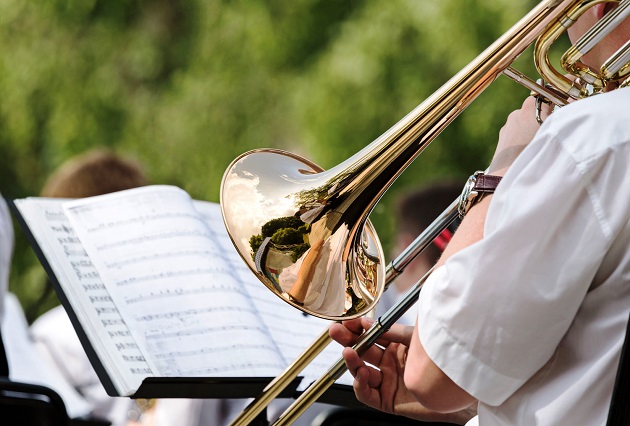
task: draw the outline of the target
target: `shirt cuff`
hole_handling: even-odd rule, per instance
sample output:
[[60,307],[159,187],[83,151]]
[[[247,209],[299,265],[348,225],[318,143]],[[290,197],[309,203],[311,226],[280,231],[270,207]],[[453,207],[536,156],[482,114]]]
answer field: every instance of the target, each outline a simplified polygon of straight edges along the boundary
[[461,341],[448,331],[448,319],[454,315],[458,315],[458,307],[439,303],[439,284],[448,282],[448,272],[446,266],[442,266],[433,272],[424,285],[418,303],[418,330],[420,341],[429,358],[454,382],[460,387],[478,400],[491,406],[497,406],[501,404],[517,389],[522,385],[522,381],[497,372],[482,360],[474,356],[470,348],[474,348],[475,342]]

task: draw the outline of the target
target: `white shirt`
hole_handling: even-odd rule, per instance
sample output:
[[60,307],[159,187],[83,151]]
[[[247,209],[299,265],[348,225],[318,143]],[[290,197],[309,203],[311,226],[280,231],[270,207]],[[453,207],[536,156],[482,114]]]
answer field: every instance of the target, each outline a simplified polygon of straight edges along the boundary
[[543,125],[532,142],[517,159],[497,189],[488,211],[483,240],[454,255],[430,277],[421,294],[418,319],[420,339],[428,355],[457,384],[479,400],[479,425],[605,425],[630,307],[630,115],[630,89],[621,89],[571,104],[554,113]]
[[62,306],[57,306],[39,317],[32,325],[30,329],[34,342],[38,349],[40,355],[46,359],[49,364],[54,366],[65,379],[69,383],[77,389],[92,406],[91,414],[96,417],[109,420],[113,426],[123,426],[128,422],[127,413],[134,403],[128,398],[116,398],[108,396],[90,362],[68,316]]
[[41,385],[51,388],[59,394],[63,400],[68,414],[72,418],[88,416],[93,408],[65,378],[60,370],[43,355],[38,350],[29,333],[28,325],[20,304],[16,296],[11,293],[7,293],[2,304],[4,308],[4,318],[0,324],[9,366],[10,379],[14,381]]
[[2,195],[0,193],[0,321],[2,321],[4,307],[2,302],[3,298],[7,291],[11,265],[11,261],[13,252],[13,247],[14,239],[12,222],[8,207]]

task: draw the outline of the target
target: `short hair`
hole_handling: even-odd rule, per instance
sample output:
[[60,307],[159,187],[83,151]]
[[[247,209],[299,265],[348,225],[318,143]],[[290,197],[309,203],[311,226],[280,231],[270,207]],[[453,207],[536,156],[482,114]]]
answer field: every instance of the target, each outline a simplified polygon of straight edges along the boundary
[[80,198],[104,194],[147,185],[147,180],[139,164],[130,159],[120,157],[114,153],[103,149],[97,149],[72,158],[63,163],[49,178],[42,189],[41,195],[45,197],[64,198]]
[[[71,158],[65,162],[49,177],[41,191],[41,196],[55,198],[81,198],[99,195],[147,185],[147,180],[139,165],[130,159],[120,157],[112,152],[102,149],[96,149]],[[40,311],[45,305],[52,291],[52,286],[48,280],[44,290],[39,297],[29,308],[26,313],[27,318],[31,321],[37,317]]]

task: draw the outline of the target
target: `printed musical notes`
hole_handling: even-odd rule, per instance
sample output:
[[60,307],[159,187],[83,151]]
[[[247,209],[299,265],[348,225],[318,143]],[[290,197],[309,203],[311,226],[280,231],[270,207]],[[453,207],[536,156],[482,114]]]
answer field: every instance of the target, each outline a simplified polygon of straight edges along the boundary
[[[31,198],[16,202],[80,323],[109,378],[120,395],[132,395],[147,377],[189,377],[193,376],[260,377],[276,376],[306,348],[329,325],[326,321],[304,315],[279,299],[253,276],[234,248],[224,227],[219,204],[191,200],[185,192],[176,187],[152,186],[84,199],[71,201]],[[338,359],[339,350],[330,345],[329,355],[305,369],[303,384],[310,383]]]
[[76,314],[83,318],[85,330],[95,351],[111,364],[109,368],[117,368],[126,370],[139,379],[129,379],[124,386],[136,388],[151,371],[138,348],[130,332],[100,277],[65,215],[58,200],[32,199],[16,200],[15,203],[25,219],[31,223],[33,231],[41,249],[46,255],[58,281],[64,288],[65,295],[76,308]]
[[[175,187],[151,187],[66,203],[65,210],[71,224],[99,274],[108,285],[109,293],[129,327],[151,368],[163,375],[199,374],[207,374],[209,366],[223,371],[222,375],[235,374],[231,366],[237,358],[250,369],[239,374],[255,376],[274,374],[286,362],[279,354],[277,346],[270,337],[258,312],[252,305],[235,266],[227,258],[224,241],[219,241],[216,230],[208,226],[187,194]],[[274,372],[264,363],[251,362],[260,357],[261,351],[274,355]],[[199,349],[200,342],[213,342],[213,348]],[[234,353],[233,344],[239,345],[238,353]]]

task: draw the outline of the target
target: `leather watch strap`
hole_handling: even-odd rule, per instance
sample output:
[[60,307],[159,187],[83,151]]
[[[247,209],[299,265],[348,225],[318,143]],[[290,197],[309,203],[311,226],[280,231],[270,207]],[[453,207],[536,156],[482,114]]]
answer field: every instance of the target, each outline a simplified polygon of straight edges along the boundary
[[483,174],[485,173],[481,173],[476,175],[476,180],[474,185],[472,189],[479,192],[488,193],[493,193],[498,185],[502,178],[501,176],[489,175]]
[[486,194],[494,192],[502,178],[501,176],[489,175],[484,174],[482,171],[477,171],[471,176],[469,178],[464,188],[459,202],[458,211],[461,217],[465,216],[469,209]]

